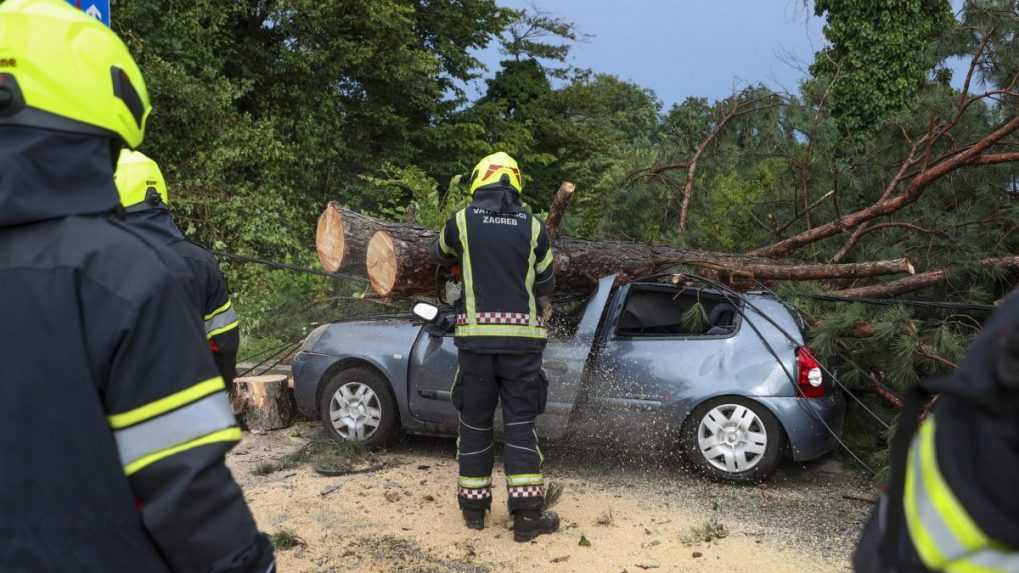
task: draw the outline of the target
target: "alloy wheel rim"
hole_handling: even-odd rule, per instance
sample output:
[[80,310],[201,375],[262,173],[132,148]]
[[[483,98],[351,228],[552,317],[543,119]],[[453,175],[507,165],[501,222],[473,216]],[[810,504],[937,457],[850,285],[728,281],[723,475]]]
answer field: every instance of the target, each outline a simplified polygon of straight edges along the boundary
[[759,416],[751,409],[738,404],[722,404],[708,411],[700,422],[698,430],[698,444],[700,452],[713,467],[728,473],[738,473],[747,471],[755,467],[762,459],[768,444],[767,430]]
[[329,413],[331,425],[343,439],[350,441],[364,441],[372,437],[378,429],[382,421],[381,403],[376,393],[368,385],[354,381],[343,384],[338,388],[331,398],[329,406]]

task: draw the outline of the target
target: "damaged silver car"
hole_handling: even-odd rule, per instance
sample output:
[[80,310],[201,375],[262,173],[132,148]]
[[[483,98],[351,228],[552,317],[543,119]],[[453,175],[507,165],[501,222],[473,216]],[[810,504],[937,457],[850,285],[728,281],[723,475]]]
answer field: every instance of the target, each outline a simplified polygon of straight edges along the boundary
[[[547,412],[538,419],[538,431],[544,439],[578,438],[609,441],[615,447],[646,447],[649,443],[679,449],[694,467],[711,478],[732,481],[759,481],[768,478],[785,456],[799,462],[818,458],[833,449],[845,410],[844,400],[804,342],[803,326],[796,313],[766,293],[732,293],[648,281],[617,285],[613,277],[605,277],[591,296],[561,307],[550,322],[550,337],[543,363],[549,382]],[[455,436],[459,422],[449,394],[457,362],[452,330],[440,327],[443,310],[423,303],[415,316],[331,323],[319,327],[308,336],[292,364],[297,402],[302,413],[320,420],[336,440],[362,442],[370,446],[383,444],[402,432]]]

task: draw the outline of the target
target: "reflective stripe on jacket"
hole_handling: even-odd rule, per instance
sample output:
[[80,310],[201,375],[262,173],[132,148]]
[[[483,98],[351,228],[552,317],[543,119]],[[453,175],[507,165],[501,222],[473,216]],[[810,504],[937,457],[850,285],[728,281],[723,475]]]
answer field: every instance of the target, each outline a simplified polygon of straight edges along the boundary
[[930,416],[921,426],[914,440],[908,457],[903,501],[907,526],[914,547],[923,564],[932,570],[966,573],[1002,573],[1019,571],[1019,553],[990,538],[969,513],[946,480],[939,466],[935,436],[937,431],[936,416]]

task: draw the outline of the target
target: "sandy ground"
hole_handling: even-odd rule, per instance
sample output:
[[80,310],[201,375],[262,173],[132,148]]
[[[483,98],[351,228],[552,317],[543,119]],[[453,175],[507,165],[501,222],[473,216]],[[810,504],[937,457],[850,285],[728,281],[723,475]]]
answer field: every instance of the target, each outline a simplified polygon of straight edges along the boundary
[[[456,470],[453,439],[411,438],[381,456],[387,468],[373,473],[335,477],[321,477],[307,465],[262,476],[251,474],[259,463],[275,460],[307,443],[307,437],[317,433],[317,424],[305,423],[290,429],[261,435],[247,434],[228,461],[244,490],[261,528],[271,533],[289,529],[305,542],[294,549],[278,551],[280,572],[450,572],[529,571],[638,573],[642,571],[813,572],[847,571],[853,542],[871,506],[842,495],[873,496],[864,476],[844,469],[838,461],[828,460],[806,467],[788,463],[764,486],[733,486],[707,482],[684,471],[678,464],[649,458],[633,460],[552,444],[545,473],[566,486],[556,509],[564,519],[561,531],[526,544],[515,543],[508,528],[502,474],[496,474],[496,500],[485,531],[470,531],[463,527],[455,501],[454,485]],[[710,542],[693,540],[692,528],[702,528],[708,521],[724,524],[727,536]],[[590,546],[579,544],[583,536]]]

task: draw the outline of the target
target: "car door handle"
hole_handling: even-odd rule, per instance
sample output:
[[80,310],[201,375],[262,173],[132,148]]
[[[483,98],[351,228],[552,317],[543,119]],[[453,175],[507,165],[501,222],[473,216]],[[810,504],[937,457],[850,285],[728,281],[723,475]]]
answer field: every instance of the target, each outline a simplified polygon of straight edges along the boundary
[[442,400],[449,399],[450,395],[450,391],[428,390],[419,390],[418,395],[423,398],[433,400]]

